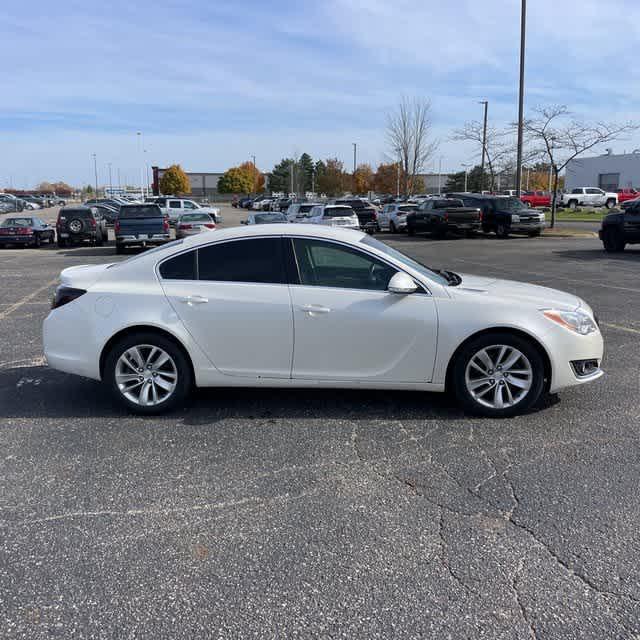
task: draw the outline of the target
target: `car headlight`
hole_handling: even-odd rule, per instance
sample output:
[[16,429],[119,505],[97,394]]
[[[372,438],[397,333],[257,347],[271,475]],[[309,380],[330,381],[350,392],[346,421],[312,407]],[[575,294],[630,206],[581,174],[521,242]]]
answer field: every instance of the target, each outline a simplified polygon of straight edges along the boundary
[[511,218],[511,222],[514,223],[520,222],[520,216],[515,214],[512,214]]
[[542,311],[546,318],[568,329],[581,335],[587,335],[593,332],[597,331],[597,326],[589,314],[579,309],[575,311],[564,311],[553,309],[547,309]]

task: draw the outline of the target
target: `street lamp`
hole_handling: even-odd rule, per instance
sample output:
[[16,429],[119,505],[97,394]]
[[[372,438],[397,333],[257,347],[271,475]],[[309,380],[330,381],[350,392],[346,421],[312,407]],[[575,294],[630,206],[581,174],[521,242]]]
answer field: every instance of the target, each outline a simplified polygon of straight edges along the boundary
[[468,168],[473,165],[469,164],[465,164],[463,163],[462,165],[465,171],[464,170],[465,175],[464,190],[465,193],[468,192]]
[[357,147],[356,142],[352,143],[353,147],[353,188],[354,194],[355,196],[356,188],[356,156],[357,150],[356,152]]
[[138,152],[141,164],[140,171],[140,185],[142,200],[144,200],[144,162],[142,152],[142,133],[137,131]]
[[95,196],[97,199],[98,195],[98,183],[97,162],[96,155],[94,152],[92,155],[94,163],[95,186]]
[[108,163],[109,177],[109,188],[110,190],[109,197],[113,197],[112,173],[112,163],[110,162]]
[[488,101],[479,101],[479,104],[484,104],[484,116],[483,133],[482,150],[481,171],[480,192],[482,192],[484,187],[484,169],[485,165],[486,145],[487,130],[488,108]]
[[524,97],[524,80],[525,58],[526,13],[526,0],[521,0],[521,31],[520,54],[519,102],[518,111],[517,144],[516,181],[517,197],[521,192],[522,155],[523,137],[523,119]]
[[442,162],[443,156],[439,156],[438,176],[438,195],[441,195],[441,178]]

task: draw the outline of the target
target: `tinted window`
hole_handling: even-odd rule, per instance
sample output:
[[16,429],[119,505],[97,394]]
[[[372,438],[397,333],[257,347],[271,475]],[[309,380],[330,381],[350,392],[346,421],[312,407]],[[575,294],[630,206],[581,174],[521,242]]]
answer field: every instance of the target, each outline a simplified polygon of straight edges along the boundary
[[309,213],[313,207],[315,205],[311,205],[303,204],[299,206],[299,210],[298,213]]
[[402,205],[397,207],[398,211],[405,212],[411,211],[415,211],[419,208],[415,205]]
[[70,210],[66,209],[61,211],[60,213],[68,218],[76,217],[83,218],[89,218],[93,216],[91,209],[76,209]]
[[325,207],[323,217],[327,218],[342,217],[349,217],[354,215],[353,209],[345,207]]
[[583,192],[582,188],[574,188],[571,193],[574,194],[582,194]]
[[166,199],[164,198],[158,198],[155,200],[155,204],[156,204],[160,207],[165,207],[166,205]]
[[25,227],[34,225],[31,218],[7,218],[1,225],[5,227],[16,226],[23,226]]
[[180,201],[169,201],[169,208],[179,209],[181,208],[181,204]]
[[196,280],[196,251],[191,251],[179,255],[164,262],[160,267],[160,273],[163,279],[175,279]]
[[153,218],[162,217],[162,213],[157,205],[142,205],[138,206],[122,206],[119,211],[119,216],[121,219],[130,218]]
[[259,224],[285,222],[287,221],[284,215],[280,213],[266,213],[264,214],[256,214],[254,217],[256,223]]
[[285,283],[285,278],[282,251],[282,243],[279,237],[272,238],[255,238],[219,243],[198,249],[199,279],[205,280],[265,283]]
[[368,255],[343,245],[311,239],[294,239],[294,244],[301,284],[311,286],[332,287],[386,291],[390,278],[397,272],[394,268]]

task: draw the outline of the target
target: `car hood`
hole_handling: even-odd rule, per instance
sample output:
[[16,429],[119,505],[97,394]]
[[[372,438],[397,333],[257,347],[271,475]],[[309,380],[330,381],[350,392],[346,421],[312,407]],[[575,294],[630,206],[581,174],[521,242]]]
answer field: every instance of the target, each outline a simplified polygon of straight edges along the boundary
[[498,279],[466,274],[459,274],[462,280],[460,285],[448,289],[454,297],[461,295],[489,295],[516,304],[525,305],[539,309],[544,308],[553,308],[565,310],[573,310],[585,305],[581,299],[571,294],[551,288],[515,281]]
[[105,270],[111,266],[111,264],[101,264],[97,265],[79,265],[67,268],[62,271],[60,275],[60,280],[61,284],[70,287],[86,289],[95,283],[103,274]]

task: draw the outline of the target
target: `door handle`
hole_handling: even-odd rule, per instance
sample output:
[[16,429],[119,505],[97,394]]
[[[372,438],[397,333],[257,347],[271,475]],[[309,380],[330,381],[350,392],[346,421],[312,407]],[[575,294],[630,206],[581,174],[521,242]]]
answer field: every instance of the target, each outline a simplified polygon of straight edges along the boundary
[[312,316],[316,314],[326,314],[330,313],[331,309],[320,305],[304,305],[300,307],[303,312],[308,314]]
[[201,304],[208,303],[208,298],[198,295],[193,296],[187,296],[179,299],[181,302],[192,306],[196,304]]

